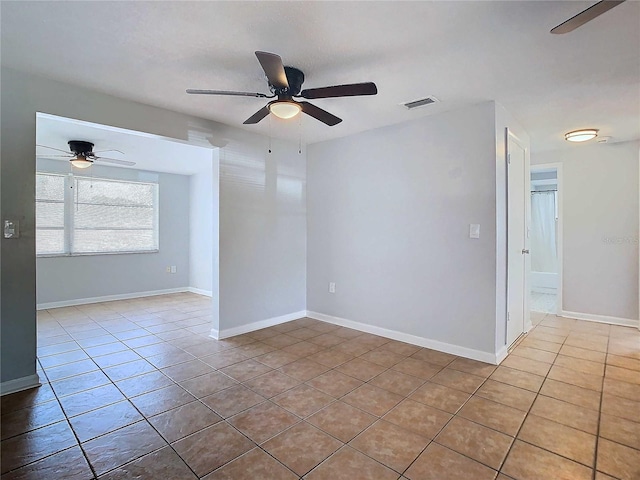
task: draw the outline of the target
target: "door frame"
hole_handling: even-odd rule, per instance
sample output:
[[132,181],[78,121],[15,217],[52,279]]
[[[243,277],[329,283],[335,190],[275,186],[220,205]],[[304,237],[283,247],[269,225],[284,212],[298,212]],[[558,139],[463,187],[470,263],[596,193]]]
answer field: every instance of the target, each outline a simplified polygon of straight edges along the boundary
[[563,301],[563,225],[564,221],[563,204],[564,191],[563,184],[563,163],[547,163],[545,164],[530,165],[530,177],[531,172],[542,170],[556,169],[557,179],[558,222],[557,229],[557,246],[558,268],[558,282],[557,295],[556,316],[564,316]]
[[[525,160],[524,171],[525,173],[523,193],[525,197],[525,222],[524,249],[529,248],[530,215],[531,209],[530,186],[530,154],[529,149],[519,137],[507,127],[505,129],[505,140],[506,180],[505,184],[506,196],[506,271],[505,294],[505,317],[504,340],[506,348],[510,348],[508,331],[509,303],[509,295],[510,291],[509,286],[511,274],[511,266],[509,262],[509,214],[510,210],[509,171],[510,158],[509,145],[510,140],[518,144],[523,150],[525,154]],[[521,334],[528,332],[532,327],[530,315],[530,289],[529,280],[531,268],[530,255],[525,257],[523,291],[523,330]]]

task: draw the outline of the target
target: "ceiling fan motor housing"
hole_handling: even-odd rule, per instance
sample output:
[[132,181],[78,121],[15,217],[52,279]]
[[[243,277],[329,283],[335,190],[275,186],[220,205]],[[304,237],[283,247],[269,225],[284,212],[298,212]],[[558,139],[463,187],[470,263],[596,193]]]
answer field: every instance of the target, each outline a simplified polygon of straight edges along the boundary
[[85,157],[93,151],[94,144],[86,141],[81,141],[73,140],[68,142],[69,147],[71,152],[77,155],[85,156]]
[[302,85],[304,82],[304,75],[302,71],[298,69],[293,67],[285,66],[284,68],[287,79],[289,86],[288,90],[287,88],[279,90],[274,87],[274,91],[279,97],[290,98],[300,93]]

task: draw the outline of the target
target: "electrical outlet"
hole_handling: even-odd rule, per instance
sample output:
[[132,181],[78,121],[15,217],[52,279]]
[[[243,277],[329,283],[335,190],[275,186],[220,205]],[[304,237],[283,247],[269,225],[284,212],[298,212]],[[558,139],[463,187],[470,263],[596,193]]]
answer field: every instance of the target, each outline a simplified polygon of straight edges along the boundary
[[330,293],[334,294],[336,291],[336,286],[335,282],[329,282],[329,293]]
[[166,268],[166,273],[171,273],[171,268],[172,267],[168,266]]
[[175,266],[171,266],[170,269],[170,273],[174,274],[177,273],[177,267]]

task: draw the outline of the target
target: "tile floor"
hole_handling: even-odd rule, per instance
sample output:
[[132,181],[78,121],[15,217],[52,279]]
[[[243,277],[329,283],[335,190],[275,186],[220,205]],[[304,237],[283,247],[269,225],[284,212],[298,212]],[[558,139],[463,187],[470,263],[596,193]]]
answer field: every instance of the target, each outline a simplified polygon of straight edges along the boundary
[[535,292],[532,291],[530,295],[530,301],[531,303],[530,308],[532,311],[544,313],[557,313],[557,294],[550,294]]
[[639,479],[640,475],[640,336],[639,330],[540,315],[536,317],[537,324],[499,367],[477,362],[305,318],[223,341],[210,340],[208,300],[194,294],[180,294],[51,310],[39,313],[38,356],[42,387],[1,398],[1,470],[3,479],[223,479],[408,479],[413,480],[462,478],[468,480],[499,479]]

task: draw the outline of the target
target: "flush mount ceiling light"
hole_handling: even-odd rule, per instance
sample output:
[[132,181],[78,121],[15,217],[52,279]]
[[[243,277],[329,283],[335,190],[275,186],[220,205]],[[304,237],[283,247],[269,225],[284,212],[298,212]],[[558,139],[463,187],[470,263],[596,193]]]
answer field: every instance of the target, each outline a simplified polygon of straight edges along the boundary
[[590,140],[598,136],[598,129],[582,129],[580,130],[573,131],[565,134],[565,140],[572,142],[582,142]]
[[90,167],[93,163],[93,161],[89,160],[84,156],[80,155],[77,155],[76,157],[71,160],[70,161],[73,166],[82,169]]
[[268,107],[270,112],[279,118],[284,119],[289,119],[294,117],[301,111],[301,107],[297,102],[289,101],[276,101],[269,104]]

